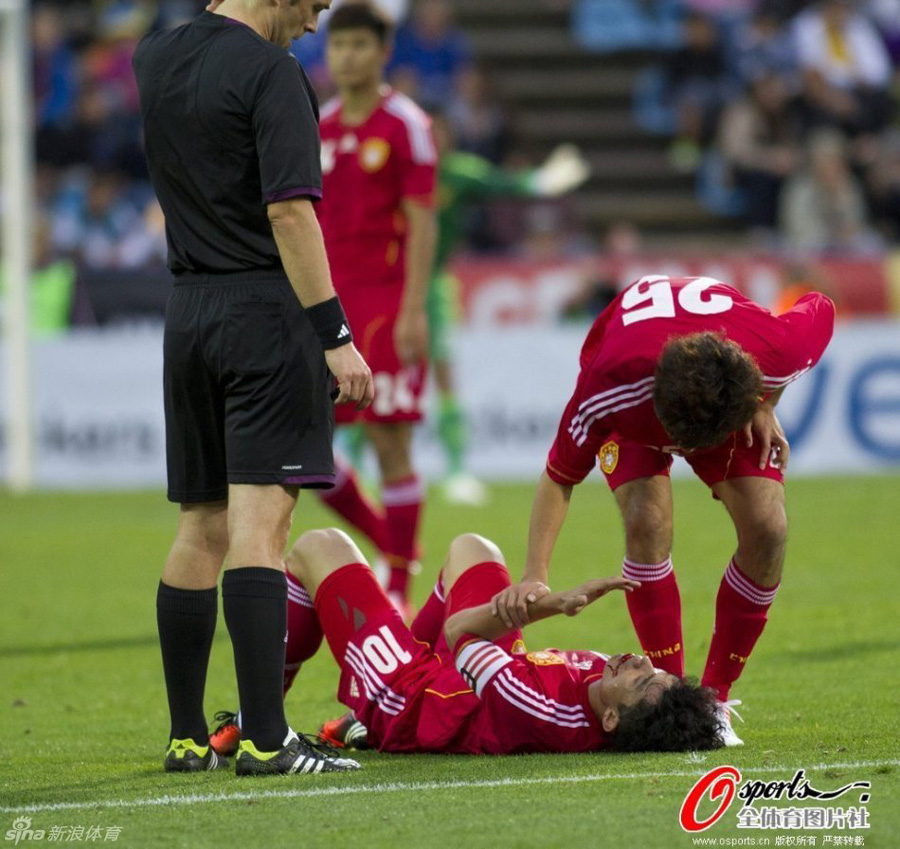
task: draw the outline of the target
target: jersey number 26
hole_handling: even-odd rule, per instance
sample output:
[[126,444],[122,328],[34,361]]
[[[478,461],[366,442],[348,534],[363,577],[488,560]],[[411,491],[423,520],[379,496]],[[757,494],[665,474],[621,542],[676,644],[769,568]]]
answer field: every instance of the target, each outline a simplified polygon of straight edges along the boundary
[[[626,290],[621,301],[623,324],[627,326],[634,323],[653,318],[670,318],[676,316],[675,298],[669,278],[662,276],[649,276],[643,278]],[[700,277],[693,280],[678,291],[677,298],[679,306],[688,313],[700,315],[718,314],[729,310],[733,305],[733,300],[730,296],[720,293],[707,294],[707,290],[721,282],[710,278]]]

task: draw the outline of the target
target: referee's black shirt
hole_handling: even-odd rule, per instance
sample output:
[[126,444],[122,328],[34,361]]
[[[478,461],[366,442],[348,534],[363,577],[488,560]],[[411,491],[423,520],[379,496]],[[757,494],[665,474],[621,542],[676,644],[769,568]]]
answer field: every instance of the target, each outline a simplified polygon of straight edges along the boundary
[[173,272],[218,273],[279,268],[281,264],[265,205],[293,197],[321,198],[321,181],[317,97],[303,69],[290,53],[262,38],[249,27],[220,15],[204,12],[195,21],[173,30],[151,33],[140,42],[133,60],[140,95],[150,176],[166,219],[169,267]]

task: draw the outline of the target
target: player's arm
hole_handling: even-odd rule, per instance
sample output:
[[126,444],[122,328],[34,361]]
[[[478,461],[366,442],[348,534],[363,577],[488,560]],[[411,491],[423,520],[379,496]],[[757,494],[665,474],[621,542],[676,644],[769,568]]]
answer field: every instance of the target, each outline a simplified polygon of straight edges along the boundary
[[459,197],[471,200],[498,197],[557,197],[572,191],[584,182],[590,174],[590,167],[578,148],[573,145],[568,144],[558,146],[540,167],[513,172],[508,171],[475,154],[452,153],[442,167],[441,179],[450,183]]
[[[582,612],[587,606],[612,590],[620,589],[629,592],[641,585],[637,582],[617,576],[591,580],[575,588],[562,592],[550,592],[529,605],[529,621],[534,622],[557,615],[575,616]],[[493,613],[491,603],[481,605],[456,612],[445,621],[444,631],[448,646],[453,650],[460,638],[467,635],[493,641],[503,636],[514,629]]]
[[491,603],[492,613],[509,628],[521,627],[532,621],[533,604],[550,591],[547,583],[550,563],[554,548],[568,511],[573,485],[554,481],[545,470],[538,481],[530,519],[526,563],[521,581],[495,596]]
[[322,344],[327,365],[338,381],[338,403],[355,402],[360,409],[369,405],[374,396],[371,372],[353,345],[349,332],[345,332],[345,317],[332,285],[322,235],[312,207],[312,200],[321,197],[321,173],[318,119],[310,84],[295,59],[286,52],[262,72],[254,99],[248,105],[257,150],[262,201],[266,206],[277,248],[288,278]]
[[760,450],[759,468],[764,470],[769,460],[782,471],[786,470],[789,461],[790,447],[774,409],[788,384],[816,364],[824,352],[833,334],[835,310],[833,302],[822,293],[809,293],[799,300],[796,305],[777,319],[788,327],[784,335],[786,341],[780,365],[781,377],[764,377],[764,385],[771,391],[761,401],[752,419],[745,427],[743,433],[746,445],[751,448],[756,440]]
[[425,306],[430,273],[433,265],[437,236],[436,214],[430,203],[421,199],[406,198],[401,205],[407,221],[405,284],[399,312],[395,325],[395,346],[401,362],[411,364],[422,362],[427,358],[428,339]]
[[501,592],[492,601],[493,609],[503,622],[511,627],[521,627],[531,621],[529,604],[550,591],[546,583],[554,547],[567,515],[572,489],[587,476],[594,466],[598,449],[607,431],[597,425],[585,431],[581,424],[580,413],[584,384],[591,377],[582,371],[576,390],[562,415],[556,438],[550,451],[545,469],[538,481],[531,512],[525,568],[522,580]]

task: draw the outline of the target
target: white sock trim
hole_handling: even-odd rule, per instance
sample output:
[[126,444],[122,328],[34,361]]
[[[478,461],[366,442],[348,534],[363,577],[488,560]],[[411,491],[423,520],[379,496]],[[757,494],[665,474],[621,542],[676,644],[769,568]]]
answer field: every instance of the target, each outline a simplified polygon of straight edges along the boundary
[[671,555],[663,561],[657,564],[641,564],[635,563],[625,558],[623,562],[622,576],[626,578],[643,582],[649,582],[661,580],[674,572]]
[[761,589],[757,587],[741,572],[732,558],[724,574],[725,580],[732,589],[747,600],[760,606],[767,606],[772,603],[777,593],[779,585],[769,589]]

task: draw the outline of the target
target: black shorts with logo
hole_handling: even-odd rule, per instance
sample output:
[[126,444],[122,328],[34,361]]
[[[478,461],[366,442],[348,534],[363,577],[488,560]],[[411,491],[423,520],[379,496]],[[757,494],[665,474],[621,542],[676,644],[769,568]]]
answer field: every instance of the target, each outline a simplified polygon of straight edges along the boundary
[[215,501],[227,498],[228,484],[289,484],[322,489],[334,484],[332,444],[334,425],[332,393],[335,383],[325,363],[322,347],[283,271],[178,276],[167,306],[164,346],[164,383],[169,500],[182,503]]

